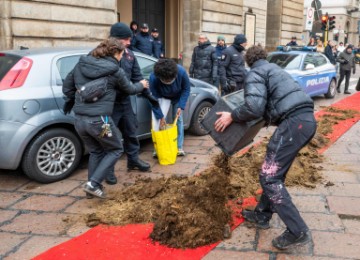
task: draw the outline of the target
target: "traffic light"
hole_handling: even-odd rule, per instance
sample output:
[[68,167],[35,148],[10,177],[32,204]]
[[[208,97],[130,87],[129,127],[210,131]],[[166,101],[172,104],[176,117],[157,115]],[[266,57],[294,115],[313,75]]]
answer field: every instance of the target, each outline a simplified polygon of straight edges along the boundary
[[328,18],[329,22],[329,26],[328,30],[330,31],[334,29],[335,27],[335,18],[337,17],[333,16]]
[[322,26],[321,29],[322,30],[326,31],[328,28],[328,15],[326,14],[327,15],[323,15],[321,19]]

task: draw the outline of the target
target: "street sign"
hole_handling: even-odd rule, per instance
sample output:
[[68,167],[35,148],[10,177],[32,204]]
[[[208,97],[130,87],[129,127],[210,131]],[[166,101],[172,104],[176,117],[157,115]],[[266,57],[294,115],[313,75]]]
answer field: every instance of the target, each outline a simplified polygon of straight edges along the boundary
[[313,26],[314,14],[314,10],[315,12],[314,8],[310,7],[307,8],[306,22],[305,26],[305,30],[307,30],[311,31]]

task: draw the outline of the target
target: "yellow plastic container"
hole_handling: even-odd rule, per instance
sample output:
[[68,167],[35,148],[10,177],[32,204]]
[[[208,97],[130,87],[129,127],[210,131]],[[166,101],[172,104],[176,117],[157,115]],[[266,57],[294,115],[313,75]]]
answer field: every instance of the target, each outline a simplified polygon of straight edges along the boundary
[[159,162],[162,165],[168,165],[175,164],[177,157],[178,150],[177,145],[177,138],[178,134],[177,127],[176,122],[177,124],[177,119],[176,117],[173,124],[168,124],[165,130],[161,130],[157,131],[151,130],[152,136],[152,138]]

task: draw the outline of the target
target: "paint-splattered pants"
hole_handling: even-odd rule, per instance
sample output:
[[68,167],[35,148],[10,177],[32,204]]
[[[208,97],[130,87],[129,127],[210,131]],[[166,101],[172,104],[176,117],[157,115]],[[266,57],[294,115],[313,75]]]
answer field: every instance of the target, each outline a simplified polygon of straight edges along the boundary
[[300,149],[310,141],[316,132],[316,122],[313,113],[307,112],[283,120],[275,131],[268,144],[265,158],[260,175],[260,181],[263,191],[261,198],[255,210],[260,218],[266,220],[270,220],[273,212],[276,212],[292,234],[298,236],[302,232],[306,232],[308,228],[292,201],[290,196],[284,184],[285,178],[288,171]]

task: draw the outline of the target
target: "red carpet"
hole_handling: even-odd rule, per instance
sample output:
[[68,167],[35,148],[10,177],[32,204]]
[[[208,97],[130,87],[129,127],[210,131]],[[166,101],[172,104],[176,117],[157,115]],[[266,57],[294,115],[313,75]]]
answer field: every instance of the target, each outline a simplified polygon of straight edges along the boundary
[[[98,226],[79,236],[57,246],[49,250],[34,258],[37,260],[44,259],[49,260],[64,259],[68,260],[95,259],[101,259],[144,260],[160,259],[175,260],[185,260],[200,259],[212,250],[218,243],[194,249],[187,249],[185,250],[169,248],[152,242],[149,237],[154,224],[139,225],[116,226]],[[329,135],[330,141],[328,146],[320,150],[321,154],[323,152],[352,126],[360,119],[360,114],[354,118],[343,121],[333,127],[333,133]],[[334,107],[342,109],[352,109],[360,112],[360,91],[347,98],[333,105]],[[244,220],[236,216],[238,212],[234,212],[233,218],[234,222],[233,229],[242,223]],[[253,205],[257,203],[254,198],[249,198],[244,200],[243,206]],[[315,115],[318,117],[325,113],[321,111]]]

